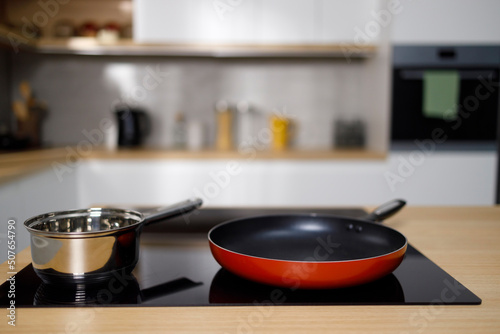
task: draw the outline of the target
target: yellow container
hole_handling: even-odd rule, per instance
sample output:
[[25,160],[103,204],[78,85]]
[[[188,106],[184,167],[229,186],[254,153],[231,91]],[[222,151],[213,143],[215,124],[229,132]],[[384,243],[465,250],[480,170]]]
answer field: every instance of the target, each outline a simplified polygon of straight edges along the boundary
[[273,114],[270,118],[270,124],[272,136],[271,148],[274,150],[283,150],[288,148],[291,140],[294,135],[294,126],[293,121],[287,118],[278,116]]

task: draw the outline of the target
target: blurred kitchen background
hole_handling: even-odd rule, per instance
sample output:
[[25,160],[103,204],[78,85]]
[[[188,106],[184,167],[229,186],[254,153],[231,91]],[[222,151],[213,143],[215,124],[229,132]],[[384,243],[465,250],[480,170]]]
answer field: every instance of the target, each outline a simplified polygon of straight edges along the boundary
[[[370,10],[381,10],[379,1],[368,1],[353,4],[336,1],[296,1],[292,3],[285,1],[241,1],[227,4],[223,1],[86,1],[72,0],[65,5],[57,3],[57,13],[40,28],[40,52],[20,52],[10,56],[10,89],[12,99],[19,98],[18,86],[25,80],[31,83],[36,94],[46,102],[51,112],[43,124],[44,144],[54,146],[77,143],[84,138],[81,129],[93,129],[103,117],[109,117],[117,101],[139,106],[148,112],[154,126],[144,144],[148,146],[171,148],[175,146],[173,132],[176,116],[183,113],[187,122],[195,120],[206,126],[206,147],[214,146],[216,126],[214,110],[217,101],[226,100],[235,107],[241,102],[248,103],[258,123],[277,110],[293,116],[300,129],[294,139],[297,148],[327,149],[333,146],[334,121],[342,118],[355,119],[372,124],[368,129],[368,145],[380,151],[387,149],[388,113],[388,29],[380,29],[368,40],[360,39],[359,48],[381,42],[376,53],[368,52],[360,57],[352,56],[349,49],[320,52],[300,47],[310,45],[327,46],[343,42],[352,45],[355,36],[354,25],[364,29],[364,22],[370,21]],[[61,24],[68,24],[72,35],[97,35],[107,25],[116,26],[121,40],[109,39],[102,50],[85,47],[85,39],[69,41],[61,48],[64,38],[57,38]],[[22,31],[24,18],[39,18],[45,12],[36,1],[7,1],[7,20]],[[134,51],[140,56],[130,56],[121,37],[129,33],[123,30],[133,29],[136,41],[142,43],[163,43],[180,45],[177,51],[157,51],[146,47]],[[235,45],[270,45],[260,53],[249,47],[236,56],[215,48],[211,49],[210,44]],[[151,81],[155,88],[145,89],[143,81],[153,70],[161,81]],[[207,45],[201,58],[182,45]],[[81,53],[105,54],[101,56],[74,56]],[[91,32],[84,32],[84,25],[92,26]],[[296,45],[289,53],[283,46]],[[300,51],[302,57],[294,57],[294,50]],[[344,52],[349,55],[349,62],[344,57]]]
[[[498,71],[500,67],[500,2],[493,0],[361,0],[180,0],[5,0],[0,2],[0,134],[2,139],[0,196],[4,215],[21,220],[42,212],[94,205],[134,206],[167,204],[191,196],[202,196],[207,206],[353,206],[378,204],[395,197],[403,197],[412,205],[490,205],[496,202],[497,180],[496,128],[498,111]],[[234,174],[227,171],[230,160],[237,164]]]

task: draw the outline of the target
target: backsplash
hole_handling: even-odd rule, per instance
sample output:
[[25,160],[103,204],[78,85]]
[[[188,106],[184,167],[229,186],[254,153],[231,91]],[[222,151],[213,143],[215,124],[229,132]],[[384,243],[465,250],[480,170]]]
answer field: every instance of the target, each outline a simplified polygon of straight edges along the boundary
[[[78,143],[85,138],[83,132],[98,128],[101,119],[113,117],[112,111],[119,101],[134,104],[146,110],[151,117],[153,126],[151,134],[146,141],[146,146],[170,148],[173,144],[172,129],[176,114],[181,111],[185,113],[187,122],[194,120],[202,121],[205,125],[209,145],[213,145],[215,130],[215,103],[222,98],[232,103],[247,101],[266,119],[273,110],[284,112],[295,119],[297,126],[295,142],[297,148],[332,148],[334,120],[338,118],[358,118],[370,120],[371,106],[368,96],[377,82],[376,77],[369,77],[371,72],[366,70],[368,60],[360,60],[349,64],[343,59],[236,59],[106,56],[74,56],[21,53],[13,56],[12,99],[19,98],[18,85],[23,80],[29,81],[37,98],[46,102],[49,108],[49,114],[43,125],[43,136],[45,145],[56,146]],[[269,126],[265,119],[261,126]]]

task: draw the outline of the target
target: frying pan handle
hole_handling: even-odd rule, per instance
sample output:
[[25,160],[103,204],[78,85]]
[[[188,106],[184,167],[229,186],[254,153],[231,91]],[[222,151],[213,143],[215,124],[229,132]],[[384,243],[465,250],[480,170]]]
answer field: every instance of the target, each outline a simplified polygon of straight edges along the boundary
[[395,199],[381,205],[374,210],[369,214],[363,218],[371,221],[378,222],[387,219],[393,215],[406,205],[406,201],[399,199]]
[[144,217],[143,222],[144,226],[164,219],[171,218],[184,214],[188,213],[198,208],[202,205],[203,201],[198,198],[193,198],[165,207],[161,207],[147,212],[143,212]]

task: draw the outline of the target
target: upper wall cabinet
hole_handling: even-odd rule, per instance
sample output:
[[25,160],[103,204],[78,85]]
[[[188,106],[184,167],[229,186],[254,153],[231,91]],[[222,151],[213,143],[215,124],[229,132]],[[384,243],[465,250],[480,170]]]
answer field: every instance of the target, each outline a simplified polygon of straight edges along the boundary
[[256,26],[255,34],[254,38],[256,43],[284,44],[289,43],[294,44],[304,44],[316,42],[317,27],[315,1],[301,0],[294,0],[290,1],[284,0],[279,0],[265,1],[258,3],[256,1],[255,9],[257,13],[255,22]]
[[187,0],[180,1],[171,0],[134,0],[134,41],[141,43],[209,43],[232,44],[314,44],[355,43],[357,39],[362,43],[368,44],[377,42],[379,35],[377,31],[364,32],[367,26],[370,30],[370,21],[376,21],[376,15],[386,0],[365,0],[359,1],[337,0]]
[[[337,0],[322,0],[316,2],[317,10],[318,14],[317,18],[319,28],[317,37],[318,41],[325,43],[338,42],[348,42],[356,44],[363,44],[376,43],[380,41],[382,33],[382,29],[390,29],[390,17],[394,15],[390,13],[398,10],[390,7],[388,9],[390,1],[370,0],[355,1]],[[385,21],[381,20],[384,15],[388,17]]]
[[385,31],[390,30],[391,39],[393,43],[456,44],[483,44],[500,43],[500,21],[497,16],[500,11],[500,1],[495,0],[349,0],[156,0],[134,0],[134,40],[143,43],[206,43],[233,44],[271,44],[275,45],[298,44],[311,44],[316,45],[342,43],[365,45],[380,43]]
[[401,11],[394,19],[392,42],[399,44],[500,44],[500,39],[500,0],[421,0],[417,1],[401,0]]
[[255,18],[256,13],[254,3],[250,1],[232,1],[166,0],[135,0],[134,5],[134,40],[139,43],[178,43],[182,44],[197,43],[233,43],[238,41],[250,43],[254,42],[252,34],[256,31]]

